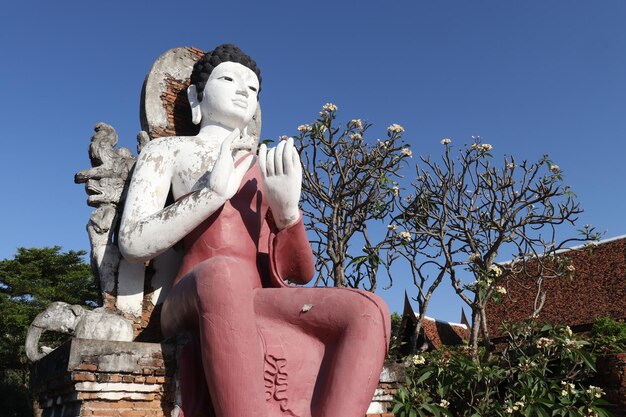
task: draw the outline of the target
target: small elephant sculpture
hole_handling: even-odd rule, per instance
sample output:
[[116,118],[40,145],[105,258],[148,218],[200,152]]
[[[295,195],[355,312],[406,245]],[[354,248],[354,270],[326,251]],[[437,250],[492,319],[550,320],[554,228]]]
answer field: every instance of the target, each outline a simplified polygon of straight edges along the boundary
[[79,305],[71,305],[64,302],[53,302],[43,312],[36,316],[29,328],[26,339],[26,355],[32,362],[40,359],[52,350],[45,347],[39,348],[39,341],[42,334],[47,331],[51,331],[68,334],[78,338],[101,340],[122,341],[132,341],[134,336],[133,328],[131,322],[121,316],[106,312],[102,309],[87,310]]

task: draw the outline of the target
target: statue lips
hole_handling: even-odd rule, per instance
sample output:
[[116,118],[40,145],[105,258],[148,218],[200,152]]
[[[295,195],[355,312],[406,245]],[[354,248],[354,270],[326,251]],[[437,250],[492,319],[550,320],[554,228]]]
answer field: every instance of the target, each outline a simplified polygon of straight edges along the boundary
[[240,107],[244,109],[248,109],[248,105],[247,100],[240,98],[236,98],[231,101],[236,105],[234,106]]

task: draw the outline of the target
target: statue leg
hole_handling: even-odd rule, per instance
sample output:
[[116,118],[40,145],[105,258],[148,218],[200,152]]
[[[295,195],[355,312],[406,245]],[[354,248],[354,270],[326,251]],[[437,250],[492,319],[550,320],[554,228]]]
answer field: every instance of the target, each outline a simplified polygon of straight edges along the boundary
[[325,344],[327,354],[324,359],[321,370],[311,368],[310,372],[319,372],[319,378],[315,388],[312,404],[312,416],[317,417],[361,417],[365,414],[379,380],[390,337],[390,316],[387,306],[380,297],[363,291],[332,288],[279,288],[281,289],[255,289],[255,307],[257,314],[272,319],[283,321],[299,327],[307,333],[313,335]]
[[215,257],[200,263],[172,289],[164,305],[162,313],[162,323],[163,333],[167,336],[189,329],[199,329],[201,353],[204,372],[216,415],[220,417],[264,417],[267,413],[265,406],[263,372],[263,355],[261,342],[257,330],[253,305],[253,285],[250,277],[257,277],[256,265],[248,265],[240,260],[227,257]]
[[209,389],[207,385],[202,363],[202,350],[200,344],[198,332],[190,332],[188,341],[183,348],[178,359],[179,382],[182,388],[180,391],[182,403],[181,405],[183,413],[181,417],[216,417],[213,408],[209,393]]

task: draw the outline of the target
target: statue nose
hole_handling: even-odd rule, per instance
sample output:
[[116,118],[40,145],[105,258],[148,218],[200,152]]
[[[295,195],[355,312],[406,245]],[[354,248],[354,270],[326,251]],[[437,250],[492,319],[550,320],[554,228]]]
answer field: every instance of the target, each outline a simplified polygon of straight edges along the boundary
[[241,95],[247,98],[248,98],[249,94],[247,90],[248,90],[247,86],[243,79],[239,79],[237,83],[237,89],[236,94]]

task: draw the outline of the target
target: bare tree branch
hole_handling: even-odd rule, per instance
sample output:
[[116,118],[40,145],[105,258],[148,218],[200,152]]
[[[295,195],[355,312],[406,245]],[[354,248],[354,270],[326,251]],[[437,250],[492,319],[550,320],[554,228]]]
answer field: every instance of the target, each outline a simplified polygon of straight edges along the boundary
[[[502,297],[506,290],[501,284],[510,276],[530,277],[537,290],[533,314],[539,314],[546,299],[541,289],[542,280],[561,277],[572,273],[571,261],[557,253],[564,245],[599,238],[592,227],[586,226],[579,237],[557,241],[556,228],[563,223],[574,224],[582,210],[567,186],[562,184],[562,171],[545,156],[534,164],[524,161],[518,164],[513,157],[505,156],[501,167],[495,166],[491,154],[492,146],[475,138],[475,142],[460,149],[457,156],[453,157],[449,139],[442,141],[446,151],[438,163],[422,156],[416,170],[417,176],[412,185],[411,194],[399,201],[402,210],[393,219],[394,229],[389,233],[392,244],[388,257],[405,259],[412,266],[413,281],[417,289],[416,298],[421,311],[427,306],[433,291],[445,276],[449,277],[453,289],[472,310],[473,319],[470,344],[476,353],[478,346],[478,338],[481,331],[484,342],[489,345],[489,338],[485,308],[489,299]],[[513,253],[515,257],[513,261],[505,263],[496,262],[498,255]],[[472,277],[474,282],[463,282],[457,273],[463,271]]]
[[[399,190],[396,181],[400,176],[399,171],[411,153],[401,139],[402,128],[397,125],[389,126],[387,140],[370,145],[363,138],[371,125],[358,119],[350,121],[345,128],[335,125],[337,107],[326,103],[318,119],[310,125],[299,126],[300,135],[296,139],[303,163],[303,200],[302,208],[307,226],[318,238],[312,242],[319,273],[315,284],[360,288],[374,292],[378,284],[377,275],[381,265],[387,272],[393,259],[383,254],[389,246],[384,235],[379,242],[368,231],[368,226],[377,223],[385,226],[396,209]],[[353,248],[363,246],[360,251]]]

